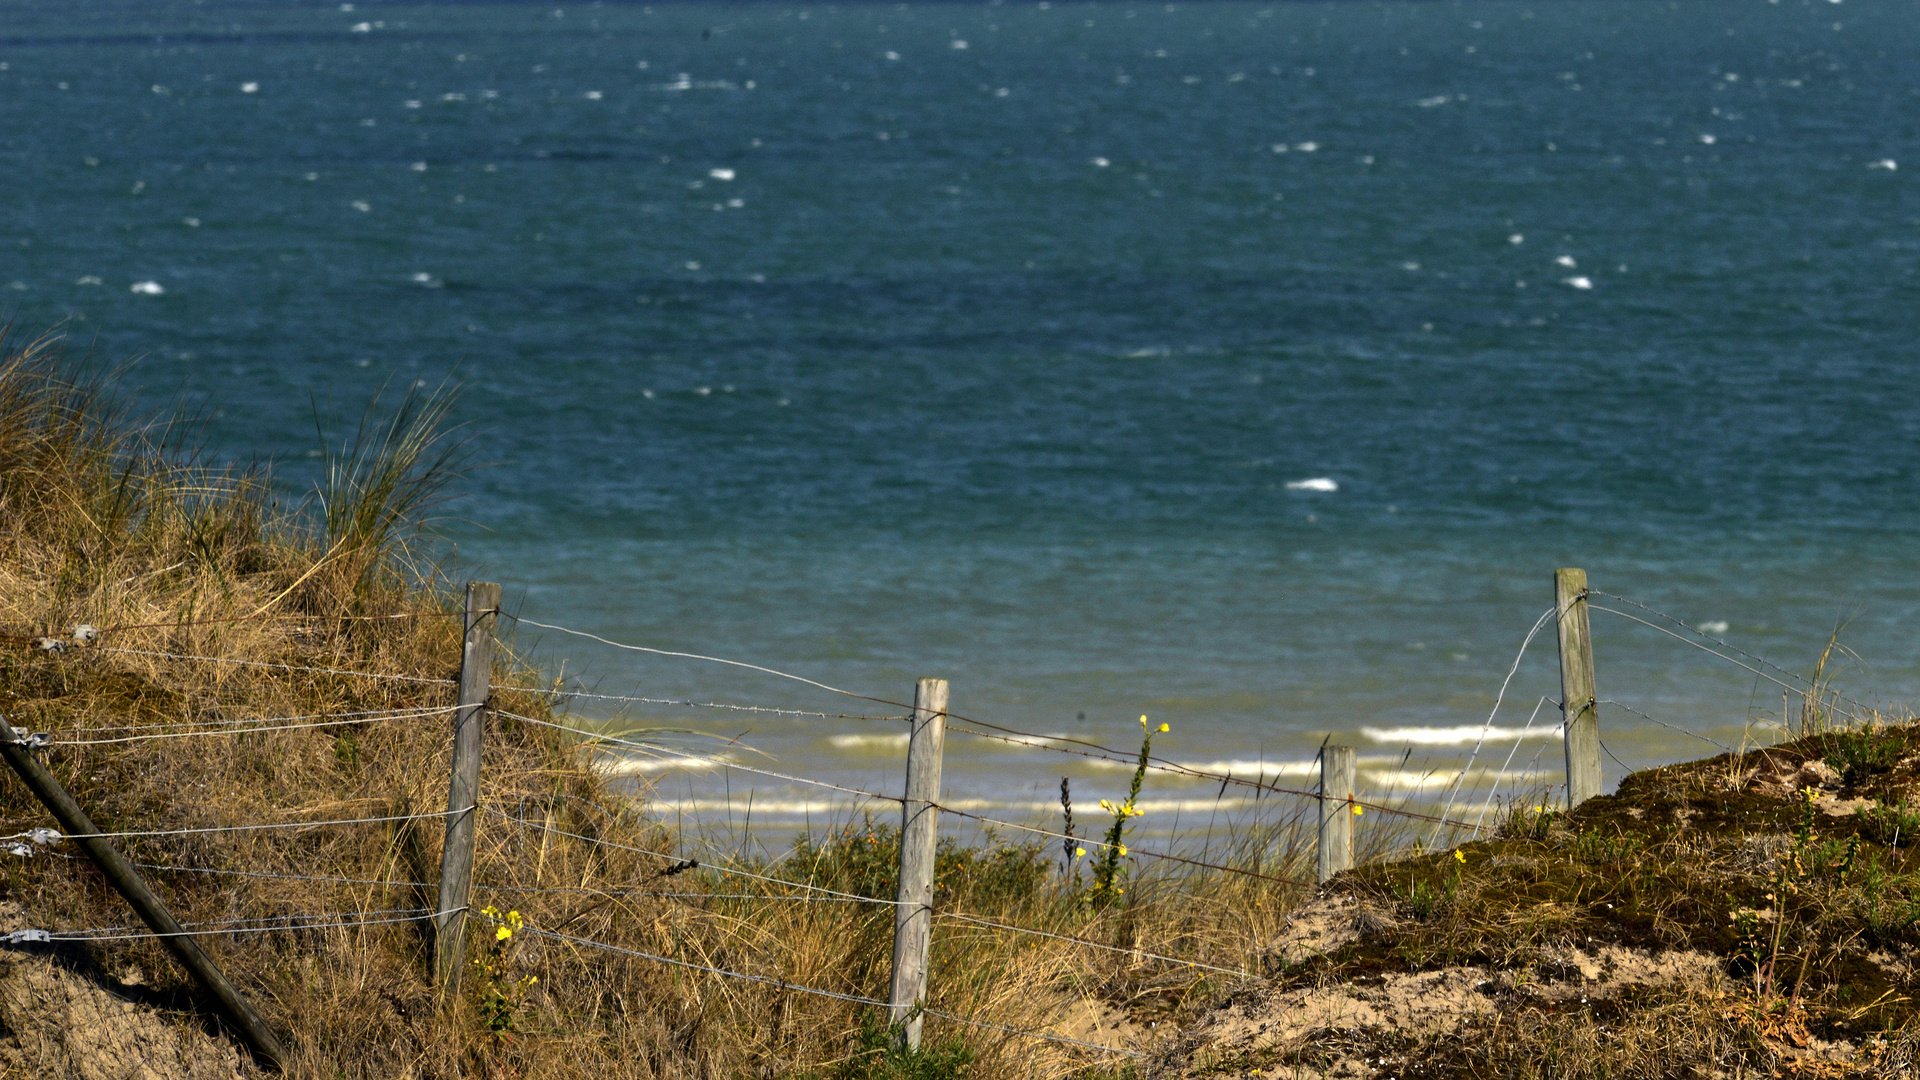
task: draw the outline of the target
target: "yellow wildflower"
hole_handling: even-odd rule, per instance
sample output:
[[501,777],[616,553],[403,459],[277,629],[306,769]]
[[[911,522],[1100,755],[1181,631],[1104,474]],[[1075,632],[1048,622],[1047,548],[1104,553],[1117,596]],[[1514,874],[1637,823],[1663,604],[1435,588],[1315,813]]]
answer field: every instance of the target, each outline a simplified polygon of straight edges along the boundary
[[1163,722],[1158,728],[1157,730],[1162,733],[1170,732],[1170,724]]
[[1086,856],[1086,851],[1084,847],[1076,847],[1074,853],[1076,858]]
[[513,932],[509,927],[505,926],[496,927],[496,941],[504,941],[510,938]]
[[1354,804],[1352,807],[1352,814],[1355,816],[1362,816],[1364,813],[1364,807],[1358,804]]
[[1463,864],[1467,861],[1463,851],[1461,849],[1457,849],[1453,852],[1455,860]]

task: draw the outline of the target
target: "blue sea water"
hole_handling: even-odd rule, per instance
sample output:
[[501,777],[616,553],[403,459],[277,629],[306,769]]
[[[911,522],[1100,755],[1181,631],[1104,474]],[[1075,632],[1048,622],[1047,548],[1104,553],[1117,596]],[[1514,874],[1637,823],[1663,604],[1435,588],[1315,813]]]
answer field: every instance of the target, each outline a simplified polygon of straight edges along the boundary
[[[55,323],[107,360],[139,356],[127,383],[145,403],[203,408],[216,452],[240,462],[266,457],[292,493],[313,482],[323,439],[379,392],[455,380],[476,463],[445,523],[450,574],[500,580],[518,613],[628,642],[741,659],[895,701],[923,674],[951,678],[957,714],[1129,748],[1141,713],[1172,724],[1163,754],[1305,785],[1323,738],[1358,744],[1369,789],[1423,790],[1471,749],[1559,565],[1804,674],[1842,623],[1842,689],[1895,710],[1920,692],[1920,400],[1914,391],[1920,320],[1920,8],[1891,0],[916,5],[8,2],[0,11],[0,305],[25,330]],[[1673,727],[1607,706],[1608,773],[1777,736],[1780,687],[1642,626],[1594,614],[1600,693]],[[897,725],[640,704],[627,721],[742,736],[764,767],[889,791],[899,787]],[[842,713],[889,710],[741,669],[651,657],[523,629],[519,641],[599,692]],[[1083,759],[954,737],[946,771],[950,798],[998,814],[1042,810],[1066,773],[1090,803],[1126,779]],[[839,797],[733,771],[672,769],[636,762],[665,806],[784,822],[845,808]],[[1497,725],[1515,730],[1557,685],[1551,627],[1521,663]],[[1559,781],[1551,700],[1512,759],[1527,785]],[[1214,803],[1214,787],[1155,777],[1149,805],[1191,815]]]

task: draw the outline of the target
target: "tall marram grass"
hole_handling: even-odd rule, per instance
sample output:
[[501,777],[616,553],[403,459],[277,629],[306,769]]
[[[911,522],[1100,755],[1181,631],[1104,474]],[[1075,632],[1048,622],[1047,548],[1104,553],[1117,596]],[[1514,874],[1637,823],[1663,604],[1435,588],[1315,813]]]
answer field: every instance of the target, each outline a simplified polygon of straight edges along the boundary
[[[67,363],[53,337],[0,348],[0,707],[17,726],[56,734],[48,763],[105,830],[161,830],[433,814],[445,808],[450,732],[444,715],[244,734],[77,745],[137,726],[444,707],[449,686],[183,659],[204,657],[446,679],[459,669],[458,599],[416,545],[418,516],[450,477],[446,395],[413,398],[392,415],[371,414],[334,463],[317,499],[275,501],[269,475],[209,468],[182,449],[168,420],[139,422],[117,404],[110,377]],[[719,874],[730,859],[650,815],[646,796],[595,770],[592,747],[552,729],[501,719],[487,734],[474,903],[515,914],[525,928],[501,940],[478,918],[470,954],[482,958],[455,1001],[438,1002],[430,981],[430,926],[421,920],[200,939],[287,1040],[295,1077],[859,1077],[963,1071],[979,1077],[1121,1075],[1121,1058],[929,1018],[929,1055],[916,1062],[889,1057],[866,1010],[792,989],[795,985],[884,999],[893,926],[890,906],[805,900],[803,889]],[[994,840],[941,849],[938,884],[940,909],[1092,940],[1118,952],[947,919],[937,921],[931,982],[935,1008],[996,1023],[1139,1048],[1233,981],[1148,952],[1254,972],[1300,891],[1257,876],[1160,868],[1137,873],[1122,903],[1097,908],[1042,848]],[[125,838],[123,848],[185,922],[432,908],[443,825],[427,818],[381,824]],[[63,852],[0,860],[0,899],[30,925],[60,930],[125,925],[130,913],[88,864]],[[892,896],[892,826],[848,821],[772,858],[730,860],[759,874],[883,899]],[[56,957],[74,971],[196,1024],[193,992],[150,939],[61,946]],[[1298,821],[1284,820],[1218,846],[1212,857],[1277,878],[1306,872]],[[555,700],[510,649],[495,674],[495,706],[537,719],[553,716]],[[0,781],[0,822],[11,830],[47,821],[20,784]],[[98,643],[51,654],[29,644],[83,623],[103,628]],[[769,978],[749,983],[629,955],[634,952]],[[552,930],[629,951],[597,950],[531,931]]]

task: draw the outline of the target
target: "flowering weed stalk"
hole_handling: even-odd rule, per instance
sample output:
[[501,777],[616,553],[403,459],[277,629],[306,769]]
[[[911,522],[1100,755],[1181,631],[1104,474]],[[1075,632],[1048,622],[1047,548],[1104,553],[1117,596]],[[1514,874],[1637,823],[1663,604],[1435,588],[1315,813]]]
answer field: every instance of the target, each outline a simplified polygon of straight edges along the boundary
[[525,926],[524,919],[516,909],[502,914],[495,906],[489,905],[479,911],[493,926],[493,934],[484,954],[471,961],[484,977],[485,983],[481,993],[481,1010],[488,1031],[494,1039],[504,1040],[510,1037],[514,1028],[515,1014],[521,995],[538,981],[537,976],[528,975],[515,979],[509,974],[507,953],[514,934]]
[[1169,732],[1170,726],[1164,722],[1156,729],[1150,726],[1145,715],[1139,718],[1143,731],[1143,740],[1136,768],[1131,780],[1128,796],[1123,803],[1116,804],[1109,800],[1101,800],[1099,806],[1115,816],[1095,866],[1092,890],[1093,901],[1102,906],[1116,902],[1125,891],[1119,880],[1124,875],[1119,861],[1129,854],[1123,839],[1130,819],[1144,815],[1136,805],[1150,758],[1151,743],[1155,734]]

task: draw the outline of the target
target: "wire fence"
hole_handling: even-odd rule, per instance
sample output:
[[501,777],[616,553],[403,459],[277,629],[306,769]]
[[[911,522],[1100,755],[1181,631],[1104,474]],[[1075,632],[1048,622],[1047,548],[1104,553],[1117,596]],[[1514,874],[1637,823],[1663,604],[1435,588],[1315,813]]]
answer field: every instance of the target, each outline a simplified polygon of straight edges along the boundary
[[[658,879],[692,873],[684,890],[641,881],[618,887],[528,885],[509,880],[477,880],[479,892],[516,896],[577,896],[597,903],[647,898],[688,906],[734,903],[821,903],[892,908],[902,920],[922,910],[943,925],[1037,941],[1237,979],[1251,972],[1185,954],[1170,943],[1113,944],[1076,934],[898,898],[878,897],[823,885],[769,861],[753,869],[724,859],[703,861],[564,828],[479,801],[447,811],[96,832],[93,840],[129,840],[464,820],[478,813],[528,834],[646,857],[661,863]],[[661,658],[684,659],[749,671],[901,712],[837,712],[756,704],[604,693],[561,687],[523,689],[548,715],[492,708],[496,717],[560,733],[579,744],[644,756],[671,768],[709,767],[903,808],[910,819],[916,804],[990,828],[1063,842],[1068,852],[1111,854],[1293,889],[1313,889],[1316,880],[1218,859],[1127,844],[1123,827],[1106,840],[982,813],[939,799],[898,795],[740,762],[733,742],[707,753],[568,722],[559,710],[572,703],[700,709],[810,720],[915,723],[917,704],[852,691],[761,664],[624,642],[502,611],[492,611],[525,627]],[[1445,781],[1430,813],[1404,799],[1345,797],[1338,813],[1374,812],[1432,828],[1427,847],[1439,836],[1479,836],[1496,804],[1525,742],[1554,695],[1540,695],[1517,735],[1496,725],[1530,646],[1563,607],[1557,604],[1532,621],[1462,764]],[[14,745],[45,751],[445,720],[464,706],[423,706],[253,717],[214,716],[155,723],[70,727],[20,733]],[[1290,787],[1268,781],[1265,767],[1251,777],[1065,735],[1040,733],[945,711],[946,731],[1024,751],[1065,756],[1208,784],[1319,806],[1324,820],[1330,796],[1324,788]],[[176,933],[135,926],[24,930],[0,937],[11,942],[114,942],[170,936],[214,936],[360,929],[443,919],[455,910],[415,907],[311,912],[184,923]],[[289,675],[313,675],[432,687],[454,687],[459,680],[429,675],[94,644],[102,634],[255,621],[257,615],[77,628],[73,643],[104,655],[175,664],[225,665]],[[1656,631],[1812,701],[1859,702],[1657,610],[1616,594],[1588,590],[1578,599],[1589,608]],[[897,1010],[900,1003],[620,945],[549,926],[527,924],[530,934],[551,942],[870,1008]],[[257,879],[325,886],[411,890],[421,897],[438,884],[401,877],[369,878],[149,861],[130,864],[149,873]],[[1108,1045],[930,1006],[921,1000],[919,1014],[967,1026],[1111,1055],[1145,1057],[1137,1048]],[[0,836],[0,852],[79,859],[54,848],[75,837],[45,826]],[[1484,750],[1512,740],[1477,810],[1454,814]],[[1592,701],[1732,753],[1728,744],[1610,697]],[[338,619],[393,620],[458,616],[462,612],[408,612]],[[738,891],[716,891],[717,881],[738,882]],[[1605,596],[1621,607],[1590,603],[1588,596]],[[1525,772],[1531,774],[1548,745],[1543,743]]]

